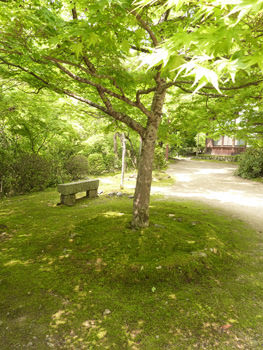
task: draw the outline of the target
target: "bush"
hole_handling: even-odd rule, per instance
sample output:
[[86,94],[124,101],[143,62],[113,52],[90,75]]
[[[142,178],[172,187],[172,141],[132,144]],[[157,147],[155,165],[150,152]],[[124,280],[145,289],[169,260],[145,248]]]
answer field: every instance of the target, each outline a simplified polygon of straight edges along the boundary
[[[115,170],[115,166],[116,165],[116,167],[119,167],[120,164],[116,164],[115,165],[116,162],[114,153],[108,153],[104,156],[104,160],[105,166],[107,171],[111,171]],[[119,161],[118,163],[120,163]]]
[[83,155],[74,155],[76,156],[71,156],[67,162],[65,163],[65,167],[67,171],[71,176],[73,180],[75,180],[83,178],[88,172],[88,158]]
[[51,162],[40,156],[35,154],[23,154],[18,157],[15,161],[13,165],[13,189],[15,193],[24,193],[34,191],[39,191],[44,189],[49,186],[52,175],[52,167]]
[[12,152],[13,151],[8,151],[7,149],[1,148],[1,143],[0,145],[0,192],[1,190],[0,195],[4,195],[8,193],[12,190],[12,184],[13,180],[12,167],[14,160],[14,156]]
[[262,177],[263,175],[263,149],[254,149],[250,148],[252,149],[247,149],[246,152],[240,155],[240,159],[239,166],[236,172],[236,174],[242,177],[243,178],[253,178]]
[[159,170],[165,168],[167,166],[167,162],[165,158],[165,152],[162,148],[158,147],[157,146],[155,150],[154,161],[153,168]]
[[97,175],[103,173],[106,169],[105,162],[104,164],[103,156],[99,153],[92,153],[94,154],[90,154],[88,158],[89,169],[89,173]]

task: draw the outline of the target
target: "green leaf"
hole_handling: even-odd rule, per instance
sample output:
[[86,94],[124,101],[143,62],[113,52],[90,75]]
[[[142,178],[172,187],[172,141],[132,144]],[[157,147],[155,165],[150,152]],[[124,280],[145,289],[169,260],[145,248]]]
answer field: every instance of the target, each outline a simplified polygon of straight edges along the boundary
[[82,53],[83,47],[83,43],[81,42],[74,44],[71,45],[72,50],[75,54],[77,58],[78,58],[81,53]]

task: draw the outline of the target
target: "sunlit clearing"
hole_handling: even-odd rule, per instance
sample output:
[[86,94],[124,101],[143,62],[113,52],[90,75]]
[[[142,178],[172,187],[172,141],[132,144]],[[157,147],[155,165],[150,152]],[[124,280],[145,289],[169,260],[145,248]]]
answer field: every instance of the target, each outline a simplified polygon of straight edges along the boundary
[[117,217],[125,215],[126,214],[119,212],[115,212],[109,211],[105,213],[104,212],[103,216],[108,217],[117,216]]
[[17,260],[13,259],[15,260],[10,260],[10,261],[4,264],[4,266],[8,266],[19,265],[28,265],[32,263],[32,261],[30,260],[25,261]]

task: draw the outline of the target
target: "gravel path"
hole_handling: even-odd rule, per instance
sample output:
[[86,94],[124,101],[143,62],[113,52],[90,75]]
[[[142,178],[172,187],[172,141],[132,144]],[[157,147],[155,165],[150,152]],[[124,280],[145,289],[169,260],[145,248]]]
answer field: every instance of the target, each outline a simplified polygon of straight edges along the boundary
[[243,179],[233,175],[237,165],[223,163],[188,160],[179,160],[169,166],[167,173],[176,178],[176,184],[168,188],[156,187],[152,187],[152,193],[161,193],[168,196],[181,198],[187,200],[196,200],[204,202],[217,208],[223,209],[233,216],[247,222],[256,229],[263,232],[263,184]]

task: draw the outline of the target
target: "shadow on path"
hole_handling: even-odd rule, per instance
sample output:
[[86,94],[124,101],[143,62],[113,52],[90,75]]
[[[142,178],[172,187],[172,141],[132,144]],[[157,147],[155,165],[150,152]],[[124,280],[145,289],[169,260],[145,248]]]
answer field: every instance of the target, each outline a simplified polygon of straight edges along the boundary
[[243,179],[233,175],[237,166],[232,164],[189,160],[179,160],[169,166],[167,173],[176,179],[176,183],[171,187],[152,187],[152,193],[159,193],[171,197],[175,197],[187,200],[191,199],[201,201],[213,206],[224,210],[235,217],[248,222],[252,226],[259,231],[263,231],[263,184]]

